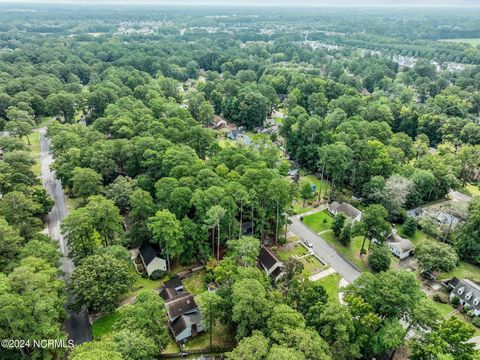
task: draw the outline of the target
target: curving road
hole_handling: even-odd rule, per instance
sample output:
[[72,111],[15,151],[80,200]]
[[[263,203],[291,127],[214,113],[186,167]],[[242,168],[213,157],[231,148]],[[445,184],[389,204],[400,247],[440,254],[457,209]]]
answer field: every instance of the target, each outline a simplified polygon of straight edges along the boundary
[[[68,256],[68,249],[65,241],[60,231],[60,224],[67,215],[67,209],[65,199],[65,194],[60,181],[56,179],[55,174],[49,167],[53,162],[53,158],[49,150],[50,141],[46,136],[46,127],[36,129],[40,134],[40,148],[41,176],[44,186],[55,202],[52,210],[48,215],[48,230],[51,237],[59,242],[59,247],[62,253],[61,264],[64,279],[67,283],[74,268],[72,260]],[[91,329],[87,310],[84,309],[78,313],[69,310],[69,316],[64,325],[69,337],[76,344],[80,344],[92,340]],[[72,303],[72,296],[69,292],[67,306]]]
[[361,272],[357,267],[343,257],[325,241],[322,237],[311,230],[305,225],[300,220],[296,215],[289,218],[292,223],[289,227],[289,230],[303,240],[307,240],[312,243],[314,252],[324,261],[332,266],[343,278],[349,282],[353,281],[360,276]]

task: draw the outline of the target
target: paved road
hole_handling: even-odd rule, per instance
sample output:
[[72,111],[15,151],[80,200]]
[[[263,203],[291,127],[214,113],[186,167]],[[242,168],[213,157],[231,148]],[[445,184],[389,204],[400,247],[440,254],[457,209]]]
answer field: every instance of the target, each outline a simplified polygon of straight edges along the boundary
[[360,276],[361,271],[341,256],[320,236],[311,230],[301,222],[297,216],[292,216],[290,219],[292,223],[289,230],[303,240],[307,240],[312,243],[314,252],[323,260],[334,268],[343,278],[349,282],[353,281]]
[[[65,241],[60,231],[60,224],[67,215],[67,209],[65,199],[65,195],[60,181],[55,176],[54,172],[50,169],[53,159],[49,151],[49,141],[46,136],[46,128],[41,128],[37,130],[40,134],[40,148],[41,170],[41,175],[45,188],[52,197],[54,201],[54,206],[52,210],[48,215],[48,228],[50,236],[59,242],[59,247],[63,255],[61,261],[61,265],[64,275],[65,281],[68,281],[74,268],[74,263],[68,257],[68,249]],[[84,309],[78,313],[69,310],[69,317],[65,323],[65,327],[70,339],[71,339],[77,344],[92,340],[91,329],[88,316],[88,312]],[[72,303],[72,296],[68,293],[68,304]]]

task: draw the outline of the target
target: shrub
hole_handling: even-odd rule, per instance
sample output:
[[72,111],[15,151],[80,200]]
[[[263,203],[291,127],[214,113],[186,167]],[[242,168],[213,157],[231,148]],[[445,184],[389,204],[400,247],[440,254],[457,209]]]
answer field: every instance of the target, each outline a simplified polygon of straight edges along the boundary
[[464,314],[468,314],[471,310],[471,306],[467,304],[462,308],[461,312]]
[[455,295],[451,300],[452,307],[453,306],[455,307],[458,306],[460,302],[460,298],[459,297]]
[[471,322],[472,322],[472,323],[475,327],[480,328],[480,317],[478,316],[476,317],[474,317]]
[[161,270],[154,270],[150,276],[150,279],[153,280],[158,280],[163,278],[166,274],[166,272]]
[[440,293],[436,293],[435,295],[434,293],[433,299],[434,301],[439,303],[446,304],[448,303],[448,296],[446,294]]
[[405,222],[402,227],[403,233],[408,236],[412,236],[415,234],[417,226],[417,222],[415,218],[413,217],[407,217],[406,221]]

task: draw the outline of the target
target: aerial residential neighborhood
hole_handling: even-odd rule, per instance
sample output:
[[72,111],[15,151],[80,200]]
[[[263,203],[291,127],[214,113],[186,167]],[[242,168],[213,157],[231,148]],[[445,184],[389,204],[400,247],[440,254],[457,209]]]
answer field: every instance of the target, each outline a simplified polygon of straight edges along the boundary
[[236,360],[476,360],[480,359],[480,7],[475,1],[451,0],[367,0],[185,1],[130,1],[12,0],[0,4],[0,359],[91,360],[221,359]]

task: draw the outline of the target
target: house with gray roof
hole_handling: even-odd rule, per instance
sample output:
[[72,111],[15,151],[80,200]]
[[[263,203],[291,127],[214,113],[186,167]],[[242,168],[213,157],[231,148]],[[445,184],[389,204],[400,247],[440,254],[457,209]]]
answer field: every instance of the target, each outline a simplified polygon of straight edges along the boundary
[[144,243],[139,249],[139,256],[145,270],[149,277],[156,270],[167,272],[167,265],[166,261],[158,256],[158,251],[153,248],[150,244]]
[[451,301],[454,297],[458,297],[460,300],[460,304],[464,306],[469,305],[473,312],[475,316],[480,316],[480,286],[472,281],[468,279],[461,279],[453,278],[449,283],[450,287],[453,288],[450,294]]
[[347,218],[351,219],[352,222],[361,221],[363,215],[362,211],[359,210],[350,204],[346,202],[338,202],[334,201],[328,206],[328,210],[331,214],[335,216],[339,213],[340,213],[344,214]]
[[395,230],[389,236],[386,241],[387,246],[388,246],[391,252],[401,260],[406,258],[411,255],[414,249],[413,243],[410,240],[400,237]]

